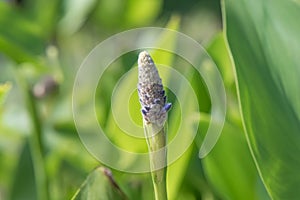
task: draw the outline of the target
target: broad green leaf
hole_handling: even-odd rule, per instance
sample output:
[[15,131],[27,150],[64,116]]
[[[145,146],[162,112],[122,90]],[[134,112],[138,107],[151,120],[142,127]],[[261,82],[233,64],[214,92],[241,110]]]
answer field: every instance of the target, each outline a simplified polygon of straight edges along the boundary
[[94,171],[90,173],[86,180],[81,187],[76,193],[72,199],[73,200],[110,200],[112,199],[117,200],[121,200],[127,199],[126,195],[124,194],[113,178],[111,171],[108,169],[103,167],[99,167],[94,170]]
[[224,16],[226,23],[226,31],[228,43],[230,48],[235,65],[238,84],[238,90],[244,125],[247,135],[249,144],[258,169],[269,194],[274,199],[297,199],[300,195],[300,175],[299,171],[300,163],[300,99],[299,86],[300,66],[299,62],[300,46],[300,27],[297,20],[300,16],[300,4],[296,1],[284,1],[276,0],[272,1],[268,0],[264,1],[256,0],[251,1],[243,0],[238,1],[234,0],[225,0],[225,9]]

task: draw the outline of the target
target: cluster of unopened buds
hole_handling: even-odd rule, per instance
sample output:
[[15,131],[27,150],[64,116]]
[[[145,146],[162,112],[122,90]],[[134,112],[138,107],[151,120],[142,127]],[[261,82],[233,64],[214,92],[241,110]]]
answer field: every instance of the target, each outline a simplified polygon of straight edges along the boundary
[[171,107],[171,103],[166,103],[166,97],[165,93],[160,76],[159,77],[158,71],[150,55],[145,51],[144,51],[139,54],[138,63],[138,70],[139,74],[138,79],[138,90],[140,101],[142,108],[142,112],[145,123],[150,124],[155,124],[159,126],[163,126],[165,122],[167,117],[167,113]]

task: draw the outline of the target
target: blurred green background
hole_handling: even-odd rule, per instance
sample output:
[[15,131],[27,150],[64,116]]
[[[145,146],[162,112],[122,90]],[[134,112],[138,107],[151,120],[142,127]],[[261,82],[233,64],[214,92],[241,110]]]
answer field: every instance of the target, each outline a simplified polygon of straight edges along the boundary
[[[31,137],[36,132],[41,135],[42,153],[48,179],[49,195],[51,199],[70,199],[89,173],[100,163],[88,153],[79,139],[72,119],[72,88],[76,72],[83,60],[95,45],[114,34],[128,29],[146,26],[154,26],[165,27],[170,21],[172,16],[176,16],[172,26],[202,43],[208,44],[215,34],[221,31],[221,13],[219,1],[179,1],[175,3],[171,1],[153,0],[140,1],[136,0],[55,0],[51,1],[29,0],[21,1],[0,1],[0,30],[1,68],[0,79],[1,83],[7,83],[11,87],[1,107],[1,142],[0,189],[1,199],[38,199],[33,160],[35,156],[31,154],[33,143]],[[110,119],[110,94],[120,76],[132,67],[137,58],[137,52],[133,52],[116,61],[107,71],[107,77],[100,81],[99,94],[97,109],[100,125],[115,128],[115,124]],[[134,185],[136,193],[145,193],[146,198],[152,198],[152,189],[150,175],[126,175],[120,173],[115,175],[117,180],[124,180],[124,185]],[[38,87],[50,89],[39,92],[37,96],[30,96],[31,91]],[[136,150],[133,146],[123,142],[122,146],[126,145]],[[143,150],[146,151],[146,146],[140,141]],[[139,110],[139,104],[135,105],[134,109]],[[197,184],[192,183],[196,189]],[[199,197],[200,192],[195,191]]]
[[[79,66],[90,51],[100,42],[114,34],[133,28],[149,26],[170,28],[188,35],[204,46],[220,70],[226,90],[227,98],[227,112],[225,126],[219,141],[209,156],[201,160],[198,157],[198,150],[204,135],[199,134],[195,142],[181,158],[169,167],[168,176],[168,199],[270,199],[264,185],[256,168],[247,143],[240,114],[233,67],[223,30],[224,26],[222,18],[220,0],[189,0],[185,1],[159,0],[37,0],[0,0],[0,154],[0,199],[70,199],[80,187],[90,172],[101,164],[88,153],[78,137],[72,117],[72,91],[74,79]],[[124,148],[134,151],[147,151],[145,141],[133,142],[129,136],[123,136],[112,118],[110,98],[113,89],[119,78],[136,64],[138,52],[130,52],[114,62],[99,83],[96,108],[99,122],[104,128],[112,141]],[[129,199],[153,199],[153,192],[150,174],[130,174],[112,170],[116,181]],[[206,87],[201,78],[191,67],[183,68],[176,68],[189,80],[198,97],[201,114],[200,124],[198,114],[193,118],[195,124],[199,124],[199,133],[205,132],[210,121],[210,101]],[[235,6],[242,11],[234,13],[234,1],[226,1],[227,20],[232,23],[227,34],[240,33],[247,35],[242,26],[230,29],[243,21],[231,19],[240,19],[247,7],[243,4]],[[94,175],[95,171],[86,179],[88,184],[97,183],[103,193],[99,194],[102,199],[121,198],[111,195],[117,191],[107,189],[113,187],[106,177]],[[167,91],[169,99],[174,104],[169,119],[169,130],[176,130],[181,112],[175,96],[171,91]],[[165,52],[154,51],[153,59],[169,65],[185,66],[183,61]],[[257,42],[255,38],[243,38],[242,36],[230,39],[229,43],[248,52],[247,47],[243,46],[243,39],[249,47],[255,49],[250,41]],[[139,109],[136,92],[131,97],[132,106],[129,111],[136,117]],[[166,36],[165,45],[172,46],[175,42],[174,38]],[[268,190],[272,192],[272,181],[266,179]],[[255,153],[260,146],[254,152],[260,167],[261,161],[259,155]],[[258,13],[250,13],[244,20],[251,18]],[[141,116],[134,118],[137,123],[141,123]],[[251,137],[251,147],[255,142],[255,137]],[[81,191],[94,189],[88,189],[83,185]],[[86,199],[85,194],[81,194],[81,199]],[[244,75],[238,70],[238,77]],[[101,180],[95,182],[91,177]],[[282,31],[282,27],[273,25]],[[278,188],[278,197],[282,194]],[[266,49],[258,48],[258,52]],[[123,158],[125,162],[133,162]],[[243,106],[251,105],[246,102]],[[236,63],[237,69],[240,63]],[[253,5],[252,11],[256,10]],[[253,27],[258,27],[253,23]]]

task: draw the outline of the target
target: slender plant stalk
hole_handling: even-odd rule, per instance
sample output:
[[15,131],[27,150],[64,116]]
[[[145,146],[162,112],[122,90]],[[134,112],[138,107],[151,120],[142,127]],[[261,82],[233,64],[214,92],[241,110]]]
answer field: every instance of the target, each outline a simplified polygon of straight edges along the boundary
[[22,89],[28,113],[32,122],[32,134],[30,135],[29,142],[33,163],[35,177],[37,194],[37,199],[49,200],[48,182],[45,163],[44,158],[44,146],[42,142],[42,131],[41,122],[39,118],[35,100],[30,89],[29,89],[27,81],[23,78],[21,74],[16,69],[16,73],[18,77],[18,81],[21,89]]
[[151,124],[145,124],[144,127],[147,142],[150,155],[150,163],[152,180],[154,188],[155,195],[155,199],[158,200],[163,200],[167,199],[166,184],[166,175],[167,169],[166,167],[160,168],[162,166],[166,166],[167,158],[166,150],[164,150],[158,151],[166,146],[166,140],[165,131],[163,127],[158,133],[157,130],[158,127],[153,127],[153,125]]
[[155,195],[156,200],[167,200],[166,179],[167,161],[166,138],[165,128],[164,125],[167,117],[167,113],[171,106],[171,103],[166,103],[166,99],[165,92],[163,88],[162,82],[155,65],[151,57],[147,52],[144,51],[139,54],[138,64],[139,66],[139,78],[138,89],[142,111],[144,126],[144,130],[149,152],[150,156],[150,166],[151,172]]

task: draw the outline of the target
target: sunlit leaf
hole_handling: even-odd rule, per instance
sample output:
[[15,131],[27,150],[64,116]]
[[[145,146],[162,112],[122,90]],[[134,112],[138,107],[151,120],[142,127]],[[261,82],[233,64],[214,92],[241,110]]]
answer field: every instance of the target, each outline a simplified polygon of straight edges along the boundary
[[226,23],[226,31],[228,42],[236,68],[236,74],[238,82],[238,88],[239,96],[245,128],[252,153],[264,183],[271,197],[275,199],[297,199],[300,195],[300,175],[299,171],[300,161],[300,99],[299,86],[300,66],[299,62],[300,46],[300,37],[299,39],[300,27],[297,20],[300,16],[300,4],[296,1],[289,1],[271,0],[263,1],[257,0],[251,1],[243,0],[239,1],[233,0],[226,0],[224,16]]

